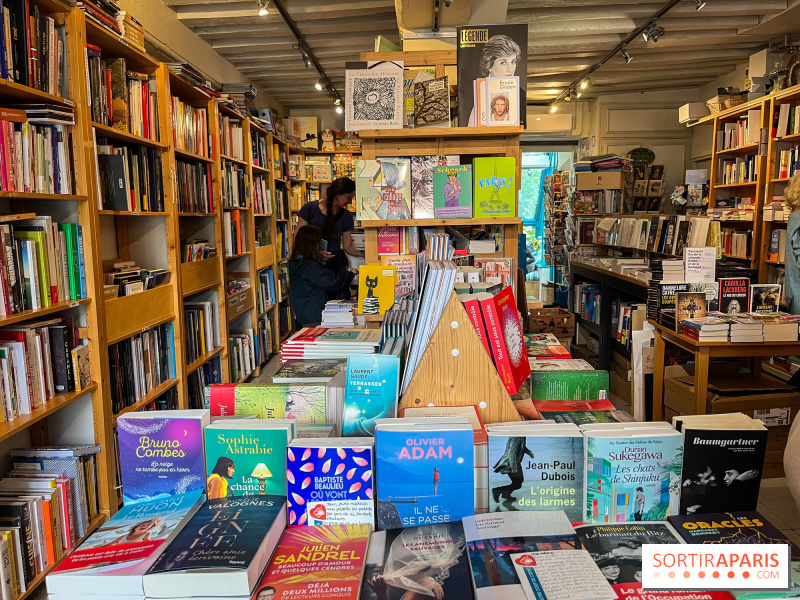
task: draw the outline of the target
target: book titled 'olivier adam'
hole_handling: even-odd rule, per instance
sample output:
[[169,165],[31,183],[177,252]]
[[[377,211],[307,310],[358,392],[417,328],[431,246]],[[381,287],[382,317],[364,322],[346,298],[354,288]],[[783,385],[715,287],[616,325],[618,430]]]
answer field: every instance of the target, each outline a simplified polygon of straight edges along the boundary
[[205,501],[183,527],[144,576],[144,591],[147,598],[180,598],[196,596],[226,597],[249,596],[264,571],[286,525],[285,497],[268,495],[220,498]]
[[288,526],[369,524],[374,527],[373,473],[374,469],[373,450],[374,438],[336,438],[310,439],[292,441],[287,449],[286,476],[288,487]]
[[177,410],[128,413],[120,416],[117,422],[119,441],[120,468],[123,487],[124,505],[204,489],[203,451],[203,429],[210,421],[209,410]]
[[466,423],[445,423],[434,425],[404,424],[399,419],[397,423],[378,423],[375,429],[378,505],[378,528],[385,529],[456,521],[474,513],[474,444],[472,427]]
[[668,515],[677,515],[679,507],[681,460],[683,440],[679,432],[667,429],[638,429],[585,432],[586,455],[587,509],[585,522],[598,523],[632,521],[661,521]]

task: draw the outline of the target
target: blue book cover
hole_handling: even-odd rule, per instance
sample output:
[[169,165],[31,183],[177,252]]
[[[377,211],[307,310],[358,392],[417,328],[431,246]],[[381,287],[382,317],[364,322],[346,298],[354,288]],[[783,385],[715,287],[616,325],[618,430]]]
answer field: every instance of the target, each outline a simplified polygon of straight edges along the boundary
[[324,440],[325,446],[297,440],[287,448],[288,526],[319,525],[344,525],[369,524],[374,528],[375,524],[374,509],[374,479],[373,438],[331,438]]
[[347,373],[343,414],[342,436],[374,436],[375,420],[382,418],[391,418],[396,416],[399,384],[399,358],[393,355],[371,354],[350,354],[347,360]]
[[457,521],[474,513],[474,444],[472,427],[466,424],[436,426],[410,425],[402,430],[396,425],[376,428],[376,477],[378,508],[378,529],[388,529]]
[[82,228],[81,224],[76,226],[78,245],[78,261],[80,285],[80,298],[87,298],[86,278],[84,254],[84,241]]
[[210,419],[208,410],[192,410],[188,411],[159,411],[121,415],[117,422],[121,474],[124,505],[205,489],[203,429]]
[[584,440],[580,433],[575,434],[518,436],[488,435],[489,467],[490,511],[542,511],[563,510],[571,522],[582,522],[584,513]]
[[651,430],[628,430],[623,431],[592,431],[586,433],[586,502],[587,512],[584,521],[591,524],[633,521],[663,521],[667,515],[677,515],[679,511],[680,480],[683,448],[683,435],[673,430],[656,433]]

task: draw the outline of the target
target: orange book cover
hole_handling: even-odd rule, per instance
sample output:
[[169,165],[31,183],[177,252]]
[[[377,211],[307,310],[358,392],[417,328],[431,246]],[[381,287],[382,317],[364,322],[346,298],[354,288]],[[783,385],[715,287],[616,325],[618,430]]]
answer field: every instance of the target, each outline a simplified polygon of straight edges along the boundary
[[241,211],[235,210],[231,212],[231,221],[235,224],[236,240],[236,246],[235,253],[240,255],[243,251],[242,244],[242,234],[240,212]]
[[360,590],[371,526],[367,524],[354,525],[301,526],[287,529],[283,534],[266,571],[255,589],[252,600],[262,600],[266,598],[290,598],[294,600],[359,600]]

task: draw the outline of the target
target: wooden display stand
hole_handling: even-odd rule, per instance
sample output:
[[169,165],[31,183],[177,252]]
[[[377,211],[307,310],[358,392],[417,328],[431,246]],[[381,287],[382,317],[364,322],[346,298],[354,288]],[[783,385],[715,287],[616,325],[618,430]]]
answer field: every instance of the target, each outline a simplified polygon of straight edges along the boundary
[[433,405],[440,406],[459,406],[476,405],[484,423],[519,421],[520,417],[492,362],[456,294],[452,292],[438,324],[422,356],[412,379],[399,404],[400,409]]

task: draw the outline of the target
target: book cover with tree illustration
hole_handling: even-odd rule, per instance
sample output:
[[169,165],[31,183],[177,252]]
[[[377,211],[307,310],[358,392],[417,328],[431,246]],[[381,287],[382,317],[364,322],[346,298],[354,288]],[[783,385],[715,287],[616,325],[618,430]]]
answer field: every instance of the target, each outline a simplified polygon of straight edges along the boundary
[[450,127],[450,97],[448,76],[428,80],[416,82],[414,86],[414,113],[415,127]]

